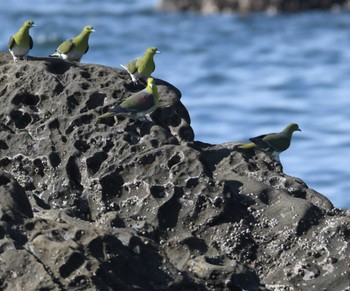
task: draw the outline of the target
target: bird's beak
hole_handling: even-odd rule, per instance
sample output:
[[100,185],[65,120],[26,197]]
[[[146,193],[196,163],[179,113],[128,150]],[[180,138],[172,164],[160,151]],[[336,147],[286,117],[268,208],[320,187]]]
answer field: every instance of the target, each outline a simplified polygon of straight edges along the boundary
[[158,54],[162,53],[158,50],[155,52]]
[[300,132],[302,131],[299,127],[297,131],[301,131]]
[[91,32],[95,32],[94,28],[93,30],[92,28]]

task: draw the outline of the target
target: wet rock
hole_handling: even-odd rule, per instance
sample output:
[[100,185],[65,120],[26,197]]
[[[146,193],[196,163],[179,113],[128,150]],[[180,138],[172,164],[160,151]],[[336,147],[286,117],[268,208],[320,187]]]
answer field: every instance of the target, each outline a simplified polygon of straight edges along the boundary
[[259,12],[268,12],[272,13],[279,12],[296,12],[308,10],[314,10],[316,9],[321,10],[338,9],[341,7],[347,8],[350,4],[348,0],[318,0],[312,1],[290,0],[193,0],[160,0],[158,4],[158,8],[163,11],[194,11],[207,14],[222,12],[236,12],[240,13]]
[[306,185],[301,179],[289,176],[267,155],[259,150],[243,151],[237,149],[237,143],[211,145],[195,140],[188,112],[181,102],[181,93],[172,85],[157,79],[160,95],[160,107],[151,115],[153,122],[144,123],[120,117],[107,119],[98,123],[96,117],[143,86],[134,86],[126,73],[117,69],[96,65],[72,63],[58,59],[36,58],[12,64],[9,54],[0,53],[0,96],[3,106],[0,116],[0,186],[1,198],[0,215],[0,289],[5,290],[96,290],[285,290],[289,289],[302,290],[316,289],[343,290],[349,286],[349,212],[336,209],[326,197]]

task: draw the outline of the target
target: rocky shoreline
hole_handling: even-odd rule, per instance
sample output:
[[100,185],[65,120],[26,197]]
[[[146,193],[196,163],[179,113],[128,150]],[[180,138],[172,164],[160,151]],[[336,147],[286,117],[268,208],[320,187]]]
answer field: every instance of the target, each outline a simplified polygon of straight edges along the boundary
[[72,63],[60,59],[32,57],[26,62],[11,63],[11,55],[0,51],[0,96],[2,103],[0,118],[0,218],[0,290],[301,290],[347,290],[350,284],[349,266],[350,212],[334,208],[331,202],[321,194],[310,188],[301,180],[283,173],[282,167],[276,167],[269,156],[260,151],[238,151],[234,142],[216,145],[195,141],[189,114],[181,102],[181,92],[168,82],[157,79],[160,97],[160,107],[152,115],[153,123],[143,123],[119,117],[96,123],[96,117],[140,88],[131,84],[127,73],[118,69],[99,65]]
[[230,13],[234,12],[241,13],[264,12],[272,13],[281,12],[293,12],[291,13],[310,10],[329,10],[350,9],[350,0],[319,0],[311,1],[289,0],[159,0],[158,5],[158,9],[162,11],[172,12],[179,11],[186,11],[199,12],[205,14],[219,13],[221,12]]

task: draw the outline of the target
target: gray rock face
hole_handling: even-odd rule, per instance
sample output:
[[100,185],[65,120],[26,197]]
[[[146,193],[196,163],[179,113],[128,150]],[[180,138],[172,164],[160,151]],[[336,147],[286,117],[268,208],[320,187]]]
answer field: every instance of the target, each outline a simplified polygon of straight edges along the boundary
[[267,11],[268,12],[294,12],[317,9],[326,10],[334,8],[345,7],[350,4],[349,0],[316,0],[312,1],[294,0],[159,0],[158,8],[163,11],[197,11],[206,14],[222,12],[234,12],[243,13]]
[[287,175],[264,152],[236,150],[236,143],[213,145],[195,141],[188,113],[180,100],[181,94],[174,86],[157,79],[161,102],[160,108],[152,114],[153,123],[143,123],[120,117],[107,119],[102,123],[96,123],[96,117],[108,108],[141,88],[135,88],[126,73],[117,69],[96,65],[70,63],[59,59],[33,58],[26,62],[11,63],[10,54],[0,53],[0,96],[2,103],[0,118],[0,265],[0,290],[11,290],[220,290],[345,290],[350,285],[349,266],[349,252],[350,224],[349,211],[334,209],[328,198],[309,188],[301,180]]

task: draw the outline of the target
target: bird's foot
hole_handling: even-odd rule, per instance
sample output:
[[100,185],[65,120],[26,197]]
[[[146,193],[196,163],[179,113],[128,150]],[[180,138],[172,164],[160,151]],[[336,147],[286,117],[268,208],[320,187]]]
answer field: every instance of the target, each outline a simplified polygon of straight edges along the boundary
[[145,124],[149,123],[153,123],[152,124],[154,123],[150,116],[146,115],[144,116],[139,118],[139,120],[143,123],[147,123]]
[[136,86],[138,84],[138,80],[131,74],[130,74],[132,81]]

